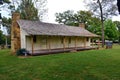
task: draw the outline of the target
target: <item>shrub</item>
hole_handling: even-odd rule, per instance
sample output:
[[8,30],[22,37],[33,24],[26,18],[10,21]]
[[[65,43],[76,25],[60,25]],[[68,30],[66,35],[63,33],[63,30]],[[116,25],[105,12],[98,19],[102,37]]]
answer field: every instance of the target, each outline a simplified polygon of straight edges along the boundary
[[22,49],[17,50],[16,54],[17,56],[26,55],[30,53],[26,50],[26,49],[22,48]]

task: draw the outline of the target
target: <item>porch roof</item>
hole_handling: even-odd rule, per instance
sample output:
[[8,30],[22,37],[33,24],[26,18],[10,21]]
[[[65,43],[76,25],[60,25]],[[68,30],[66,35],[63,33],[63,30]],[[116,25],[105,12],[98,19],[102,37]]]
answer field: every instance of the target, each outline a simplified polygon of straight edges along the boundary
[[89,37],[100,37],[97,35],[92,33],[85,29],[81,27],[77,27],[69,26],[61,24],[46,23],[45,22],[35,21],[23,20],[19,20],[17,21],[20,27],[21,28],[26,31],[29,35],[42,35],[57,36],[74,36]]

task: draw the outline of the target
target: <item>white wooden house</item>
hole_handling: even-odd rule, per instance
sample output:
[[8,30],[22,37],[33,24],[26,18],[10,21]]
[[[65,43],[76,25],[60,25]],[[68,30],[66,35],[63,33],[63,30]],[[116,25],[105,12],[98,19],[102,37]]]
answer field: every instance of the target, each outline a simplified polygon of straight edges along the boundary
[[11,35],[12,41],[12,52],[17,52],[15,51],[21,48],[24,48],[28,50],[32,55],[38,54],[53,53],[60,52],[64,52],[76,50],[88,49],[92,49],[91,44],[91,39],[95,37],[99,37],[99,36],[94,34],[90,32],[84,28],[84,24],[81,24],[80,27],[76,27],[63,25],[59,24],[47,23],[38,21],[20,20],[19,14],[15,13],[13,14],[12,29],[12,33],[11,31],[12,37]]

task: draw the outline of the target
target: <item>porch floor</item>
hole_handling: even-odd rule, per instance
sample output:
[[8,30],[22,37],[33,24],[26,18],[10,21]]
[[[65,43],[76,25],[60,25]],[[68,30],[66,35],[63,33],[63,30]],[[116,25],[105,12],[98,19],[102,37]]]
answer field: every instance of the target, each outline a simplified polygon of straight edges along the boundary
[[75,48],[68,48],[62,49],[64,48],[53,49],[47,50],[49,49],[41,50],[34,50],[32,54],[32,51],[29,51],[29,54],[34,56],[38,55],[42,55],[53,54],[58,53],[69,52],[73,52],[87,50],[98,49],[98,47],[79,47]]

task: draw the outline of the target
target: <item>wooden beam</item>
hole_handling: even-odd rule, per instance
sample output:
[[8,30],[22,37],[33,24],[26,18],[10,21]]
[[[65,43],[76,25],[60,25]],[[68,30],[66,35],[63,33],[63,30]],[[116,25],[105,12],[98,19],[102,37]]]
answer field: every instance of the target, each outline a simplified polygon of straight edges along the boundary
[[91,39],[92,43],[92,48],[94,46],[93,43],[93,39]]
[[33,35],[31,37],[32,49],[32,56],[34,52],[34,46]]
[[49,35],[48,37],[48,41],[47,39],[48,47],[49,51],[51,51],[51,45],[50,40],[51,42],[50,37]]
[[100,38],[98,41],[98,50],[100,47]]
[[66,45],[65,37],[63,37],[63,47],[65,51],[66,46],[65,43]]
[[77,37],[75,37],[75,49],[77,49]]
[[86,46],[86,38],[84,36],[84,49]]

